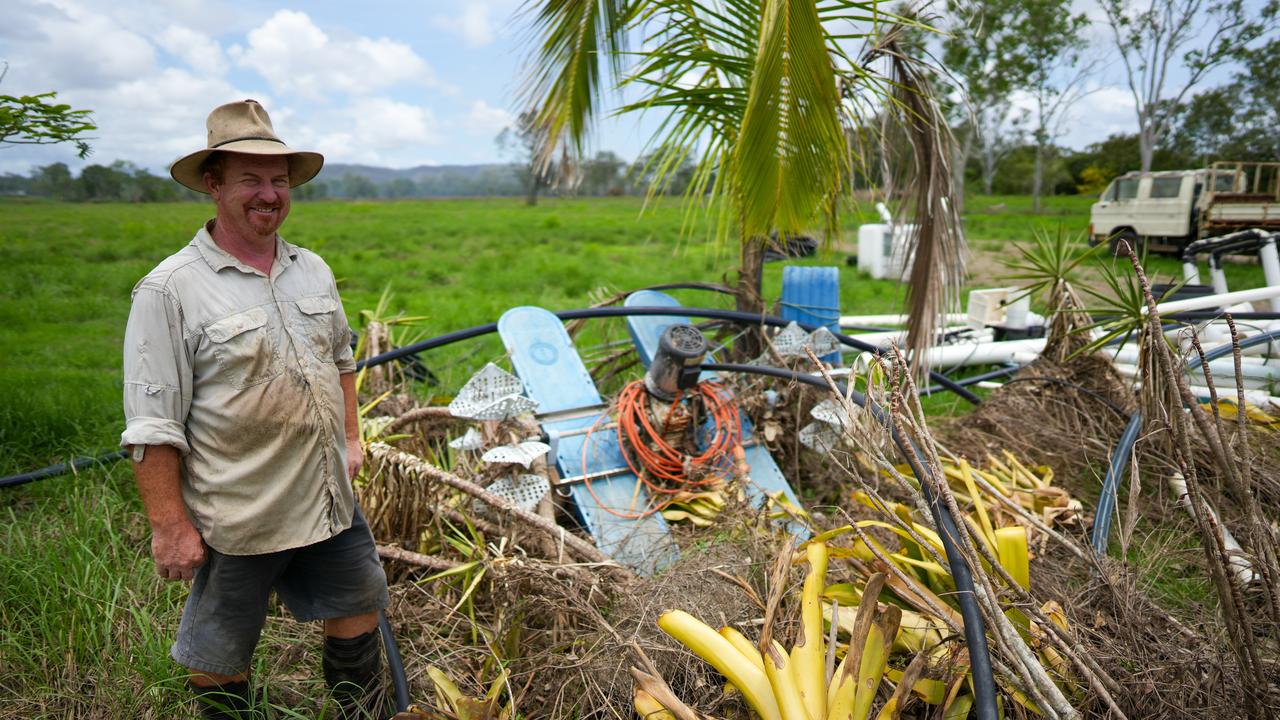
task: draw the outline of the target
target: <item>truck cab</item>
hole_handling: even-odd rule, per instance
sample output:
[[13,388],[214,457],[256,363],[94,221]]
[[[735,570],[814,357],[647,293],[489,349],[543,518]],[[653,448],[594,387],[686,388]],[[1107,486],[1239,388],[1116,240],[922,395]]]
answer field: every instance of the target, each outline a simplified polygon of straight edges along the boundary
[[1188,244],[1200,238],[1216,236],[1246,228],[1280,229],[1280,163],[1216,162],[1206,169],[1126,173],[1114,179],[1091,208],[1090,245],[1107,243],[1114,254],[1123,240],[1136,249],[1144,247],[1154,251],[1178,252]]
[[1091,208],[1091,230],[1090,244],[1109,243],[1114,253],[1123,239],[1136,249],[1144,245],[1150,249],[1175,251],[1197,238],[1197,208],[1206,173],[1202,170],[1191,171],[1131,172],[1114,179]]

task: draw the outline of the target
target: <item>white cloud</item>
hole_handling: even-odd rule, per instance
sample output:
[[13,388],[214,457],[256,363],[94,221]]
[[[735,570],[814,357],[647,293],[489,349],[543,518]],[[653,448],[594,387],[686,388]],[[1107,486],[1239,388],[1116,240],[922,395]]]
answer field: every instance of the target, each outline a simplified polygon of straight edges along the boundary
[[[94,118],[99,128],[91,161],[105,163],[118,158],[128,159],[146,167],[163,168],[182,155],[205,146],[207,141],[205,121],[210,110],[220,104],[255,95],[218,78],[200,76],[180,68],[168,68],[146,77],[118,84],[110,88],[78,94],[85,106],[95,108]],[[274,117],[277,131],[287,140],[287,132]],[[270,109],[271,99],[258,93],[257,97]]]
[[496,34],[491,17],[491,8],[483,2],[469,2],[464,4],[459,14],[451,16],[437,16],[432,20],[435,26],[459,35],[470,47],[485,47],[494,41]]
[[1111,135],[1123,133],[1130,134],[1137,132],[1137,118],[1134,99],[1129,90],[1115,85],[1105,85],[1094,88],[1069,110],[1063,126],[1065,131],[1060,143],[1068,147],[1081,149],[1092,143],[1100,141]]
[[5,82],[6,92],[40,92],[52,89],[99,88],[152,72],[155,66],[154,48],[145,37],[126,28],[109,16],[76,3],[58,2],[43,3],[32,0],[20,0],[11,7],[6,7],[4,22],[0,24],[0,45],[3,49],[3,58],[12,64]]
[[220,44],[213,38],[184,26],[170,24],[157,37],[157,43],[169,53],[181,59],[197,73],[208,76],[223,76],[227,70],[227,60]]
[[[74,146],[17,146],[0,151],[0,172],[26,173],[36,167],[62,161],[77,170],[87,164],[127,160],[160,174],[173,160],[206,144],[206,115],[218,104],[246,98],[257,98],[269,111],[278,134],[293,147],[322,151],[329,161],[403,167],[444,162],[481,162],[493,160],[493,136],[514,120],[496,96],[516,72],[507,65],[503,22],[522,0],[449,0],[430,9],[456,19],[457,42],[421,19],[414,27],[389,25],[386,37],[364,36],[313,20],[306,12],[225,0],[8,0],[0,27],[0,58],[13,64],[0,89],[7,94],[57,90],[59,101],[93,111],[92,154],[87,160],[76,159]],[[467,88],[439,80],[426,57],[466,79]],[[489,44],[484,51],[467,51],[467,45]]]
[[514,121],[514,115],[505,109],[494,107],[482,100],[478,100],[473,103],[467,117],[467,128],[474,133],[489,136],[495,135],[503,129],[512,125]]
[[437,146],[442,142],[441,125],[431,109],[382,97],[374,98],[358,98],[339,108],[326,108],[306,113],[298,113],[298,123],[293,122],[293,110],[283,110],[281,117],[289,119],[291,129],[285,139],[293,147],[311,149],[321,152],[329,162],[356,163],[393,167],[406,167],[423,164],[427,148]]
[[349,112],[358,135],[373,147],[395,150],[411,150],[414,145],[434,143],[439,141],[436,131],[436,123],[433,113],[426,108],[383,98],[377,98],[354,105]]
[[284,95],[296,95],[313,100],[326,99],[337,93],[364,94],[402,83],[435,84],[434,71],[409,45],[386,38],[334,38],[315,25],[306,13],[281,9],[261,25],[248,32],[247,47],[234,46],[228,51],[239,67],[255,71],[269,83],[273,90]]
[[[1088,145],[1103,140],[1110,135],[1124,133],[1131,134],[1137,132],[1137,121],[1133,96],[1128,90],[1117,85],[1096,83],[1087,86],[1085,94],[1067,109],[1057,121],[1055,144],[1069,148],[1082,149]],[[1010,97],[1014,114],[1022,114],[1026,119],[1023,124],[1023,129],[1030,130],[1035,121],[1035,102],[1033,96],[1026,92],[1015,92]]]

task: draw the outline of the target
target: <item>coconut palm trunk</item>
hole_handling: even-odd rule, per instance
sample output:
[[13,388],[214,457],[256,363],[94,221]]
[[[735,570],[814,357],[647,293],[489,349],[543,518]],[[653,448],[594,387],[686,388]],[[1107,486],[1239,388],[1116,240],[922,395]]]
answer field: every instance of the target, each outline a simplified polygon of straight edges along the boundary
[[[763,315],[765,311],[762,288],[764,257],[768,242],[768,237],[754,236],[743,240],[741,245],[738,278],[735,288],[735,305],[737,310],[755,315]],[[741,336],[734,346],[734,356],[744,360],[757,357],[763,350],[761,334],[753,328]]]

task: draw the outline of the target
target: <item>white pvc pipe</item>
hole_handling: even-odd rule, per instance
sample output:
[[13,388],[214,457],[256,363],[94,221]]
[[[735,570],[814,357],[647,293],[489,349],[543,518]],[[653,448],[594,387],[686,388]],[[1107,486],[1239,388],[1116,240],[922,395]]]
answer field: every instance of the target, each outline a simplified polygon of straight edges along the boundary
[[[1181,312],[1267,300],[1280,297],[1280,284],[1266,287],[1218,294],[1162,303],[1157,306],[1157,310],[1163,315]],[[1147,313],[1145,305],[1141,312]]]
[[[1234,372],[1228,374],[1216,372],[1211,368],[1211,373],[1220,398],[1225,397],[1235,397],[1235,381]],[[1242,378],[1246,392],[1251,391],[1263,391],[1270,390],[1274,384],[1273,379],[1261,378],[1242,373]],[[1137,378],[1142,374],[1138,366],[1126,363],[1115,363],[1113,366],[1118,373],[1124,377]],[[1189,379],[1198,380],[1203,380],[1203,375],[1197,368],[1195,372],[1200,374],[1191,375]],[[1206,397],[1208,392],[1205,388]]]
[[[1029,357],[1033,360],[1042,351],[1045,343],[1043,338],[1000,342],[985,342],[931,347],[927,354],[929,366],[935,369],[1013,362],[1015,357]],[[865,351],[850,365],[861,370],[869,366],[873,355]]]
[[[902,345],[907,337],[906,329],[880,332],[855,334],[851,336],[856,339],[881,348],[885,348],[895,343]],[[974,330],[966,325],[953,325],[945,328],[939,332],[964,331],[969,331],[973,333],[966,338],[976,341],[990,341],[993,333],[989,330]]]
[[[1182,267],[1184,280],[1186,283],[1196,285],[1200,284],[1200,277],[1197,265],[1193,260],[1189,262],[1184,262]],[[1268,284],[1273,284],[1269,282]]]
[[[1136,365],[1139,361],[1140,354],[1138,345],[1134,343],[1126,343],[1125,345],[1115,348],[1105,348],[1102,352],[1116,362]],[[1268,366],[1268,363],[1275,363],[1270,366],[1280,373],[1280,363],[1272,359],[1253,355],[1242,355],[1241,360],[1242,368]],[[1210,368],[1215,371],[1221,367],[1228,374],[1233,373],[1234,361],[1231,357],[1210,361]],[[1266,346],[1254,346],[1265,348]],[[1253,348],[1244,348],[1248,350]]]
[[[1245,402],[1268,412],[1273,412],[1280,408],[1280,399],[1261,390],[1254,390],[1246,389],[1244,393]],[[1191,393],[1201,400],[1206,402],[1210,400],[1211,396],[1210,390],[1206,386],[1190,385],[1189,389]],[[1237,394],[1233,388],[1224,392],[1223,388],[1216,388],[1219,400],[1227,400],[1234,403]]]
[[[1280,255],[1277,251],[1275,236],[1258,249],[1258,256],[1264,272],[1264,277],[1267,285],[1272,286],[1280,285]],[[1273,311],[1280,312],[1280,298],[1272,298],[1270,304]]]
[[1220,266],[1215,267],[1211,265],[1210,271],[1211,273],[1211,282],[1214,292],[1218,294],[1225,294],[1229,293],[1226,277],[1224,269]]
[[[1228,556],[1228,564],[1238,581],[1243,585],[1249,585],[1256,577],[1246,553],[1227,527],[1221,523],[1218,515],[1210,505],[1206,502],[1203,507],[1213,519],[1213,524],[1221,530],[1223,544]],[[1178,503],[1191,515],[1192,507],[1184,477],[1179,473],[1175,472],[1169,479],[1169,485],[1178,499]]]
[[1011,341],[961,344],[935,347],[928,350],[927,357],[929,366],[935,368],[945,368],[1011,362],[1018,353],[1033,353],[1037,355],[1042,351],[1046,343],[1044,338]]
[[[877,315],[866,315],[844,316],[840,317],[839,322],[841,327],[863,326],[899,326],[907,324],[907,316],[903,314],[879,314]],[[965,323],[969,317],[964,313],[951,313],[946,315],[945,322],[949,324]]]

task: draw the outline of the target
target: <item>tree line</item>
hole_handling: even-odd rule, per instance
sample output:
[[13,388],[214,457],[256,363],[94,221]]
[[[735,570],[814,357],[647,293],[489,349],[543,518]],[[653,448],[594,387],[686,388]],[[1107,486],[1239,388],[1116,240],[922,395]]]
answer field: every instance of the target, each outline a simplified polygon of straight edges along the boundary
[[[1273,122],[1280,109],[1280,40],[1275,38],[1278,0],[1220,0],[1210,4],[1155,0],[1138,6],[1128,0],[1102,0],[1104,47],[1089,45],[1089,18],[1073,11],[1071,0],[950,0],[942,17],[919,20],[947,31],[941,37],[920,28],[903,41],[941,60],[932,80],[956,141],[955,185],[986,194],[1032,194],[1036,207],[1042,194],[1096,193],[1114,177],[1127,171],[1198,168],[1214,160],[1280,161],[1280,139]],[[694,160],[662,148],[631,163],[606,150],[568,165],[538,162],[536,118],[527,111],[496,139],[506,164],[454,169],[427,175],[376,179],[355,171],[324,175],[295,192],[297,198],[389,199],[458,196],[523,196],[531,203],[541,194],[592,196],[643,194],[656,184],[666,194],[682,194],[696,178]],[[72,201],[165,201],[197,199],[196,195],[126,160],[104,165],[88,165],[76,176],[62,162],[38,168],[26,176],[0,175],[0,194],[23,194]],[[1095,89],[1103,61],[1120,70],[1132,98],[1135,115],[1134,132],[1113,136],[1076,151],[1058,143],[1073,106]],[[82,111],[54,104],[52,94],[32,97],[0,96],[0,145],[44,143],[78,138],[91,129]],[[884,189],[874,149],[862,165],[871,170],[849,184]],[[1209,74],[1221,68],[1235,69],[1226,82],[1204,89]],[[674,170],[667,161],[678,155],[683,161]],[[873,114],[864,120],[869,127],[880,121]]]
[[[455,197],[528,196],[531,178],[528,163],[510,163],[449,168],[412,177],[402,176],[381,180],[338,166],[340,174],[322,172],[318,178],[293,190],[292,197],[297,200],[348,199],[401,199]],[[168,176],[159,176],[128,161],[117,161],[107,165],[90,164],[76,174],[63,162],[35,168],[28,175],[0,174],[0,195],[34,196],[72,202],[165,202],[202,200],[206,198],[173,182]],[[630,163],[611,151],[600,151],[577,167],[574,178],[544,178],[538,181],[537,194],[578,197],[644,195],[648,186],[648,155]],[[666,189],[666,194],[682,195],[692,176],[691,165]]]
[[[1123,171],[1199,167],[1213,160],[1280,160],[1273,119],[1280,104],[1280,75],[1275,62],[1280,43],[1275,35],[1280,7],[1276,0],[1218,0],[1209,3],[1178,0],[1098,0],[1103,15],[1095,24],[1069,0],[949,0],[938,25],[947,32],[941,42],[941,68],[937,82],[958,143],[953,168],[960,180],[978,185],[985,193],[1014,190],[1031,193],[1036,208],[1042,193],[1067,191],[1090,192]],[[1074,105],[1099,88],[1104,68],[1119,77],[1134,109],[1134,132],[1109,138],[1077,154],[1056,146]],[[1214,72],[1234,68],[1230,80],[1214,88],[1203,87]],[[1090,41],[1092,26],[1102,31],[1099,40]],[[930,42],[922,32],[917,44]]]

